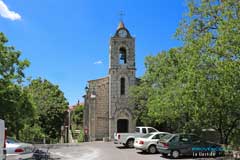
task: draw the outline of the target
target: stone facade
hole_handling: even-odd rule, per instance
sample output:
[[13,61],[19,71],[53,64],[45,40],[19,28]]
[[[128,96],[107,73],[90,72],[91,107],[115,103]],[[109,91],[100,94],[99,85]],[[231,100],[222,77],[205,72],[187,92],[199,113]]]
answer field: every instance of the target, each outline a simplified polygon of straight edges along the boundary
[[87,90],[85,97],[84,125],[85,130],[87,130],[90,140],[96,140],[101,139],[105,137],[113,138],[114,132],[133,132],[135,129],[135,121],[133,116],[133,112],[134,106],[129,104],[129,96],[128,92],[130,86],[136,85],[135,66],[135,38],[132,37],[129,32],[121,21],[114,36],[110,39],[109,62],[109,73],[107,77],[95,80],[88,81],[88,85]]

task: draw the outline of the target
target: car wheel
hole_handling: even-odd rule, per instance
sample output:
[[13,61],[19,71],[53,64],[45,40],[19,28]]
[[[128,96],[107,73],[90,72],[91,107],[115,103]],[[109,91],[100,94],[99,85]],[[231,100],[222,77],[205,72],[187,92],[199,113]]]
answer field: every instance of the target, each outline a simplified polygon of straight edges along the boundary
[[180,154],[181,153],[177,150],[173,150],[171,153],[171,157],[174,158],[179,158]]
[[134,140],[133,139],[129,139],[127,142],[127,147],[129,148],[133,148],[134,146]]
[[154,154],[157,152],[156,146],[155,145],[151,145],[150,147],[149,145],[148,151],[149,153]]

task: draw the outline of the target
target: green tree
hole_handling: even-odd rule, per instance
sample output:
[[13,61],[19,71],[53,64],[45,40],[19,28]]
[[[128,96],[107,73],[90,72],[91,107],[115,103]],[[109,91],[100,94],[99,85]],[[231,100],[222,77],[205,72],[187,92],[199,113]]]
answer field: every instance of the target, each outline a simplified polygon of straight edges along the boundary
[[38,78],[39,79],[32,80],[30,85],[28,86],[28,90],[30,94],[31,94],[33,98],[33,102],[36,107],[37,111],[37,116],[38,116],[37,120],[40,127],[41,127],[47,138],[49,138],[52,140],[56,140],[60,139],[61,129],[62,124],[63,126],[64,120],[64,113],[68,108],[68,103],[63,93],[59,88],[58,86],[53,84],[49,81]]
[[19,139],[22,141],[34,144],[35,143],[37,143],[42,144],[45,137],[43,130],[36,121],[36,120],[37,119],[33,118],[32,117],[31,122],[27,123],[24,124],[24,128],[21,130],[19,135],[20,137]]
[[223,1],[215,0],[204,0],[200,1],[194,0],[188,0],[189,12],[183,21],[176,33],[177,37],[184,42],[182,47],[163,52],[154,57],[150,56],[146,58],[146,72],[142,78],[140,85],[136,87],[133,96],[136,104],[140,104],[147,109],[147,114],[155,121],[159,123],[164,122],[171,122],[176,127],[176,131],[191,131],[191,129],[214,128],[219,132],[221,139],[221,143],[228,144],[240,123],[240,62],[239,58],[240,48],[240,4],[238,0],[227,0]]
[[[83,116],[84,106],[80,104],[81,105],[77,104],[79,105],[74,106],[74,108],[71,113],[71,127],[74,139],[77,139],[79,143],[84,141],[84,137],[83,120]],[[78,130],[78,132],[75,131]]]
[[23,126],[31,121],[31,120],[35,115],[35,109],[28,94],[26,90],[21,87],[22,86],[13,85],[12,87],[7,89],[7,95],[4,97],[8,99],[9,100],[4,99],[6,100],[0,102],[1,106],[1,112],[0,117],[5,120],[8,134],[10,136],[15,136],[18,140],[20,131],[25,127]]
[[[214,128],[219,131],[222,143],[229,143],[229,139],[235,131],[240,122],[240,102],[239,91],[240,85],[239,81],[240,73],[240,35],[239,37],[240,29],[240,4],[238,0],[226,0],[222,1],[218,0],[204,0],[200,1],[192,0],[188,0],[189,11],[188,16],[183,20],[180,27],[177,32],[177,36],[184,41],[184,52],[195,54],[197,61],[189,61],[196,65],[192,68],[190,65],[192,73],[196,75],[191,78],[196,77],[194,86],[198,86],[195,92],[193,92],[188,96],[196,96],[197,99],[193,102],[198,102],[195,110],[198,110],[195,117],[196,122],[201,122],[200,125],[208,126]],[[201,118],[203,115],[208,116],[208,119]]]
[[0,93],[2,93],[4,88],[9,85],[9,84],[17,82],[20,83],[22,82],[24,77],[25,77],[23,71],[30,64],[28,60],[22,60],[22,62],[19,58],[21,54],[21,52],[16,50],[15,49],[13,46],[6,46],[6,44],[8,41],[4,34],[1,31],[0,34],[0,87],[1,91]]
[[82,129],[83,125],[83,114],[84,106],[82,105],[79,105],[75,106],[73,111],[71,113],[71,124],[74,130],[75,129]]
[[29,121],[30,117],[34,116],[34,108],[32,104],[31,105],[31,100],[26,91],[20,84],[22,83],[25,77],[23,71],[27,67],[29,66],[29,61],[25,60],[20,60],[21,52],[16,50],[13,46],[5,46],[8,41],[4,34],[0,32],[0,118],[6,120],[6,125],[8,129],[8,135],[13,136],[19,137],[19,131],[23,128],[25,123]]

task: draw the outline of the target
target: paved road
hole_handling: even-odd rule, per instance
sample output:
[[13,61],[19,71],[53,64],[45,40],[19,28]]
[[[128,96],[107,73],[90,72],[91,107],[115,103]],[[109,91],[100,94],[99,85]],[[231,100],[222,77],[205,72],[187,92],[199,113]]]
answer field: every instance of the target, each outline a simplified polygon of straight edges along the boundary
[[[145,154],[135,149],[129,149],[125,148],[120,145],[116,145],[111,142],[92,142],[90,143],[83,143],[78,145],[66,146],[58,146],[50,149],[51,156],[52,154],[56,159],[65,160],[166,160],[166,158],[161,157],[161,154]],[[190,159],[180,159],[183,160],[192,160]],[[213,160],[213,158],[208,158],[207,160],[211,159]]]

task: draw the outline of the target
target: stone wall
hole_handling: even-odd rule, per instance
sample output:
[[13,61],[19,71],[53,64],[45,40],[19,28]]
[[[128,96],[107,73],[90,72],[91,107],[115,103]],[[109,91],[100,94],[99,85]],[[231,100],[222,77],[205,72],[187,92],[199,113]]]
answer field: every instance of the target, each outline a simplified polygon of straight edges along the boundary
[[[120,68],[121,66],[119,64],[119,50],[122,46],[123,47],[126,49],[127,53],[127,64],[125,66],[128,68],[135,68],[135,38],[131,37],[132,38],[124,38],[112,37],[110,41],[110,45],[109,64],[109,69]],[[123,64],[122,66],[124,66]]]
[[[89,82],[89,94],[90,102],[89,106],[90,110],[90,114],[89,119],[91,120],[91,124],[92,128],[90,131],[93,138],[93,139],[98,140],[102,140],[104,136],[105,137],[108,137],[108,127],[109,129],[108,122],[109,124],[108,117],[109,117],[108,102],[109,82],[108,77],[107,77],[99,79],[90,81]],[[91,97],[91,93],[93,95],[94,93],[95,97]]]
[[98,81],[97,87],[96,89],[97,97],[98,97],[96,100],[96,124],[97,122],[96,131],[96,137],[97,139],[101,139],[104,137],[108,137],[108,132],[109,124],[108,126],[109,120],[108,122],[109,113],[108,100],[109,86],[108,77],[103,79],[102,79]]

